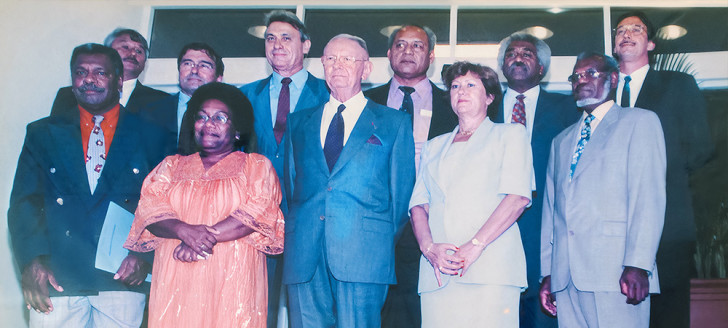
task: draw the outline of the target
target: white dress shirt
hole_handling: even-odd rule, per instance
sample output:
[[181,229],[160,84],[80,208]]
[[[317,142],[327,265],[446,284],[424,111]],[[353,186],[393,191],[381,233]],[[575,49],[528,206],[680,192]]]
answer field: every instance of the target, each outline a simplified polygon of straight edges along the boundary
[[[535,113],[539,95],[540,95],[540,86],[537,85],[526,91],[522,94],[526,97],[524,99],[526,118],[526,126],[529,142],[531,141],[533,128],[533,124],[535,117]],[[507,87],[503,99],[503,111],[504,123],[512,123],[512,118],[513,108],[517,101],[516,97],[521,93]]]
[[[640,91],[649,70],[649,64],[636,70],[629,75],[631,79],[629,84],[630,88],[630,107],[634,107]],[[624,83],[624,79],[627,75],[621,72],[619,74],[619,81],[618,83],[616,99],[621,99],[623,91]]]
[[126,107],[130,97],[134,90],[138,79],[133,79],[125,81],[124,80],[122,87],[122,91],[120,94],[120,99],[119,101],[122,106]]
[[[344,146],[345,146],[351,132],[368,101],[361,91],[342,104],[346,106],[345,110],[341,113],[344,121]],[[331,96],[329,101],[325,104],[322,116],[321,123],[320,138],[322,149],[325,143],[327,133],[332,119],[337,112],[339,105],[343,103]]]

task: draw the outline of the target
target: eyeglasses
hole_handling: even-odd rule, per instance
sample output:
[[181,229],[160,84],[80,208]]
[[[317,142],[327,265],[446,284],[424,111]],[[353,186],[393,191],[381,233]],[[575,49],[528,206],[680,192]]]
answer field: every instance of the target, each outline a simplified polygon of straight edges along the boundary
[[188,59],[184,59],[180,64],[180,70],[190,70],[196,66],[198,71],[213,71],[214,69],[213,65],[211,63],[202,61],[204,62],[195,63],[194,61]]
[[626,32],[630,32],[631,35],[640,35],[646,31],[646,26],[642,25],[634,24],[625,24],[627,25],[622,25],[618,27],[614,30],[616,36],[623,36]]
[[229,119],[228,116],[222,113],[217,113],[212,116],[208,116],[207,114],[203,113],[197,113],[195,116],[195,122],[204,124],[205,123],[209,120],[211,120],[213,124],[218,125],[223,125],[227,123]]
[[366,59],[357,59],[356,57],[350,56],[339,57],[331,55],[330,56],[326,56],[322,57],[323,59],[323,64],[327,66],[331,66],[335,64],[337,61],[343,64],[348,66],[352,66],[358,61],[366,61]]
[[600,72],[593,68],[590,68],[583,72],[579,73],[574,73],[567,78],[569,82],[573,84],[578,82],[580,79],[585,78],[588,80],[591,80],[596,79],[606,74],[605,72]]

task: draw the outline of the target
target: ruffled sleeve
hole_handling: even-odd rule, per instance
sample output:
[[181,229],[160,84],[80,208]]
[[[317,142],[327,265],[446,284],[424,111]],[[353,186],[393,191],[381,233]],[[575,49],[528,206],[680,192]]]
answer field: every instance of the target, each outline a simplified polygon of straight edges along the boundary
[[256,231],[244,238],[245,241],[260,251],[271,255],[283,253],[284,229],[284,221],[282,212],[280,211],[281,193],[279,181],[271,162],[263,156],[258,154],[248,154],[244,167],[244,174],[247,179],[247,184],[244,197],[246,201],[231,215]]
[[135,217],[128,237],[124,247],[130,250],[140,252],[148,252],[153,250],[159,245],[161,238],[156,237],[145,228],[152,224],[163,220],[179,218],[172,208],[169,197],[169,190],[171,187],[172,175],[179,163],[180,155],[174,155],[166,158],[146,177],[142,187],[140,200],[135,213]]

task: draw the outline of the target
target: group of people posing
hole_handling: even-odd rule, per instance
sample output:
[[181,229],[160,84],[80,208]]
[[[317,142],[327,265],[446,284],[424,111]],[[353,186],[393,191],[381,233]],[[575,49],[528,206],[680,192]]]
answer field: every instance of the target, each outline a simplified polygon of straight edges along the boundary
[[[504,92],[494,69],[466,61],[455,62],[443,72],[444,92],[426,77],[434,58],[435,34],[426,26],[404,25],[390,34],[387,54],[394,76],[387,84],[363,91],[362,83],[373,71],[365,39],[342,33],[327,42],[322,57],[324,80],[305,71],[303,62],[312,44],[304,24],[290,11],[274,11],[265,16],[265,53],[273,74],[239,88],[223,83],[224,64],[220,55],[206,43],[189,43],[178,53],[179,92],[172,96],[139,83],[149,51],[147,41],[135,30],[117,29],[101,44],[85,44],[74,48],[70,62],[72,85],[59,90],[50,116],[29,124],[11,195],[8,223],[31,327],[140,327],[148,300],[147,324],[151,327],[682,327],[688,327],[687,284],[695,234],[687,175],[709,159],[712,149],[703,99],[692,76],[651,69],[649,59],[655,29],[642,12],[630,12],[615,20],[613,58],[597,51],[579,54],[571,76],[572,96],[549,92],[539,85],[549,69],[551,50],[545,42],[529,34],[517,32],[501,41],[497,64],[507,81]],[[99,237],[114,207],[135,214],[124,246],[128,251],[115,273],[97,269]]]

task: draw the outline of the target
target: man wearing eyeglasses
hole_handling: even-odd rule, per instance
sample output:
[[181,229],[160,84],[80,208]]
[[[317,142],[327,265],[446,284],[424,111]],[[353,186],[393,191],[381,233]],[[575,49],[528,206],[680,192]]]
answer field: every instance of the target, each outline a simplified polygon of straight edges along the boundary
[[[311,47],[311,41],[304,24],[294,13],[283,10],[274,10],[266,15],[264,19],[266,30],[264,35],[266,59],[274,72],[266,78],[244,85],[240,89],[249,99],[253,107],[255,118],[255,129],[258,140],[258,151],[269,159],[277,172],[280,181],[282,181],[283,163],[285,155],[285,148],[282,142],[286,127],[287,116],[292,112],[320,105],[328,100],[329,94],[325,82],[304,69],[304,59]],[[269,294],[268,327],[276,327],[280,304],[286,300],[285,291],[281,294],[281,284],[282,268],[279,264],[283,255],[267,256]],[[287,215],[287,204],[285,196],[280,204],[282,212]],[[281,191],[285,195],[285,188]]]
[[[380,104],[406,112],[413,117],[413,137],[415,141],[415,165],[418,166],[420,150],[426,141],[447,132],[451,132],[457,124],[457,118],[450,106],[446,92],[439,88],[427,78],[427,72],[435,57],[434,50],[437,35],[427,26],[406,25],[394,30],[389,37],[387,54],[394,76],[389,82],[381,86],[363,92],[367,98]],[[420,250],[409,223],[407,222],[395,249],[397,284],[390,287],[382,314],[382,326],[403,328],[410,327],[421,327],[420,301],[417,289],[418,285]]]
[[287,286],[292,327],[377,327],[381,325],[380,313],[390,284],[395,284],[394,249],[397,236],[408,219],[407,208],[414,183],[414,145],[410,115],[378,104],[365,98],[361,90],[361,81],[368,77],[372,68],[365,41],[358,37],[342,34],[334,37],[325,47],[322,58],[326,82],[332,92],[329,101],[319,106],[295,112],[288,117],[284,171],[289,208],[285,238],[283,283]]
[[545,42],[527,33],[518,32],[512,34],[500,42],[498,57],[498,63],[508,83],[499,109],[488,113],[492,122],[523,124],[528,132],[532,151],[535,183],[532,206],[524,211],[518,222],[527,263],[528,290],[521,294],[519,327],[547,328],[556,326],[556,320],[543,313],[538,299],[541,220],[541,210],[543,202],[543,192],[549,148],[552,140],[557,134],[576,121],[580,113],[576,108],[572,98],[566,95],[548,92],[539,85],[547,73],[550,65],[551,49]]
[[643,12],[630,12],[618,17],[614,35],[614,55],[619,59],[620,75],[617,98],[622,106],[633,106],[653,110],[660,118],[665,135],[667,152],[667,203],[664,232],[659,248],[657,262],[661,272],[661,293],[653,299],[651,320],[654,327],[689,327],[689,280],[694,274],[694,261],[696,232],[692,204],[692,196],[688,182],[690,173],[703,166],[711,156],[713,148],[709,127],[707,123],[706,103],[693,77],[685,73],[670,71],[656,71],[650,64],[650,52],[656,48],[653,40],[655,29]]
[[142,115],[166,128],[170,134],[169,141],[180,141],[185,132],[191,135],[192,131],[180,131],[187,104],[195,90],[201,86],[213,82],[221,82],[223,78],[224,64],[220,55],[208,44],[195,42],[185,45],[180,52],[177,60],[179,76],[179,84],[180,92],[158,101],[147,105],[142,111]]
[[[104,42],[105,46],[115,49],[121,56],[124,68],[123,81],[123,86],[119,102],[125,109],[133,112],[137,112],[144,105],[164,98],[170,95],[166,93],[143,85],[138,79],[139,75],[143,72],[149,52],[147,40],[138,32],[132,29],[118,28],[107,36]],[[59,89],[51,109],[51,115],[57,115],[63,113],[66,108],[73,108],[77,103],[70,86]]]
[[579,55],[572,74],[569,78],[577,106],[584,110],[581,119],[553,138],[547,171],[542,222],[541,249],[541,274],[543,278],[540,293],[541,303],[545,310],[556,316],[560,327],[648,327],[650,312],[650,293],[659,293],[658,277],[655,259],[664,220],[666,195],[665,184],[666,160],[664,138],[658,117],[654,112],[638,108],[624,108],[617,105],[614,99],[619,76],[617,60],[600,53],[584,53]]

